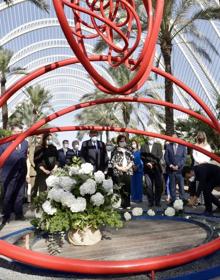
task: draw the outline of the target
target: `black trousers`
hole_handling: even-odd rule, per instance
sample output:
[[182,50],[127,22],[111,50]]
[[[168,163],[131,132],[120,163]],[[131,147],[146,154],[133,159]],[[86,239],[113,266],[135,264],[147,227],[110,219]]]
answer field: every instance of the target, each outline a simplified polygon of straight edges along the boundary
[[216,205],[219,209],[220,207],[220,202],[218,198],[212,194],[212,192],[215,187],[216,186],[211,185],[210,186],[206,186],[203,191],[205,206],[207,212],[212,212],[212,203]]
[[18,171],[12,176],[3,181],[3,207],[2,212],[4,220],[5,219],[9,219],[12,212],[14,212],[17,217],[23,216],[23,206],[25,194],[25,190],[26,172],[23,171],[25,170],[20,170],[20,172]]
[[49,175],[44,173],[42,170],[38,169],[37,171],[37,175],[36,176],[34,185],[31,190],[31,202],[33,202],[33,199],[37,196],[38,192],[40,193],[46,191],[47,189],[46,180],[49,176]]
[[[160,203],[161,197],[163,190],[163,183],[162,174],[160,170],[156,169],[153,170],[145,174],[146,175],[150,178],[151,183],[149,184],[147,184],[147,196],[148,198],[149,204],[153,206],[154,204],[159,205]],[[146,182],[147,183],[147,179]]]
[[122,174],[124,175],[117,176],[116,179],[117,184],[122,184],[122,186],[120,190],[121,199],[122,199],[121,207],[123,208],[130,207],[130,201],[131,187],[130,189],[131,180],[130,175],[128,175],[125,173]]

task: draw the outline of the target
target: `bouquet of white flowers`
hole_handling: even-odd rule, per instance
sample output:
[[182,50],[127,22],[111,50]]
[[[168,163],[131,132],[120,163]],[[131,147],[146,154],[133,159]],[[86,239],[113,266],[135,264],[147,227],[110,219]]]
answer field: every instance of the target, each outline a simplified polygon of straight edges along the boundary
[[106,180],[103,171],[98,171],[93,174],[93,166],[89,163],[82,163],[78,161],[72,164],[72,166],[68,166],[63,169],[58,168],[46,181],[48,187],[48,191],[40,194],[34,201],[36,217],[32,222],[35,227],[51,234],[61,232],[66,232],[71,229],[76,230],[83,230],[88,227],[96,229],[106,225],[118,228],[122,226],[121,215],[114,209],[120,206],[120,196],[113,193],[114,186],[111,178]]

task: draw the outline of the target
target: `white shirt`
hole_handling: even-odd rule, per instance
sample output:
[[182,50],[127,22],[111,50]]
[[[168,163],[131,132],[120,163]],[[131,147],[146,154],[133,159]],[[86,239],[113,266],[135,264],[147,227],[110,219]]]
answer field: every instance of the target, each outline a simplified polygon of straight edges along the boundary
[[[200,152],[196,150],[193,150],[193,153],[192,153],[194,161],[194,165],[196,165],[209,162],[210,161],[210,157],[206,156],[208,155],[203,154]],[[198,144],[196,145],[206,150],[211,152],[212,151],[210,146],[207,142],[207,144],[200,144],[200,145]]]

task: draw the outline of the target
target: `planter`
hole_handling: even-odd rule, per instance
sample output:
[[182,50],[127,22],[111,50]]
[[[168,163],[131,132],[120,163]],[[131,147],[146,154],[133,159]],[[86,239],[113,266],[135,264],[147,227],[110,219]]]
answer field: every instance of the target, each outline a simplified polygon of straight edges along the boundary
[[82,230],[70,230],[67,235],[68,241],[72,244],[78,246],[85,246],[94,245],[98,243],[101,240],[102,236],[102,235],[99,229],[94,229],[89,227]]

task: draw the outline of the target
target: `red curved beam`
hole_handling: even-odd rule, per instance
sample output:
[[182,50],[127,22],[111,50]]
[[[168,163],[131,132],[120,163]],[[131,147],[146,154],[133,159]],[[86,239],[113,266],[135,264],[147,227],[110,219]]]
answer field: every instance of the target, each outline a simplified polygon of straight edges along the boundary
[[[72,64],[78,63],[78,59],[76,58],[71,58],[69,59],[68,59],[53,63],[42,67],[36,70],[22,78],[13,85],[7,90],[6,91],[4,95],[0,97],[0,107],[17,91],[27,84],[27,83],[40,76],[46,73],[56,69],[62,67]],[[197,102],[198,102],[201,107],[210,118],[212,121],[214,125],[214,129],[219,132],[220,132],[220,126],[218,121],[214,115],[204,102],[203,103],[202,99],[197,96],[195,92],[194,92],[182,82],[171,75],[158,68],[151,69],[166,78],[171,79],[171,81],[180,87],[185,91]],[[107,60],[107,56],[91,56],[89,61],[105,61]]]
[[[88,107],[100,104],[115,102],[125,102],[123,101],[138,102],[147,103],[158,104],[164,106],[169,106],[176,109],[180,110],[190,115],[192,115],[199,118],[203,121],[211,125],[209,121],[200,115],[188,109],[185,109],[180,106],[174,104],[159,100],[143,98],[125,97],[121,97],[119,98],[99,99],[71,106],[54,113],[42,119],[37,122],[31,127],[26,131],[18,136],[16,140],[12,143],[9,146],[2,154],[0,157],[0,167],[2,167],[5,161],[9,156],[12,151],[27,137],[29,136],[38,129],[50,121],[51,121],[63,115],[79,109]],[[1,141],[0,139],[0,144],[2,144],[5,140],[6,139],[2,139]],[[11,138],[6,138],[8,142],[9,140],[7,139],[13,139]]]

